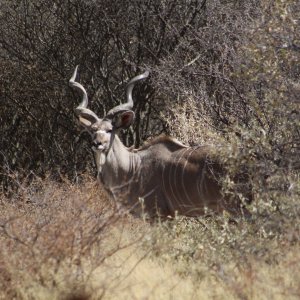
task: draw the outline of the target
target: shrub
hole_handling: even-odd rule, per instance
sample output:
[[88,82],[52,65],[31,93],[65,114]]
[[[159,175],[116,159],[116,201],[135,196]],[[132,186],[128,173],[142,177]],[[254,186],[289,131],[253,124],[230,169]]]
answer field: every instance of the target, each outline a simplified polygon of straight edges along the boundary
[[119,234],[115,232],[115,228],[124,227],[124,223],[116,212],[116,210],[97,186],[88,178],[81,187],[72,184],[66,180],[62,183],[58,183],[49,179],[43,180],[36,177],[29,185],[23,181],[19,194],[8,199],[1,195],[0,204],[1,213],[0,222],[1,259],[0,276],[0,298],[11,299],[15,298],[22,299],[72,299],[81,296],[87,299],[92,295],[104,295],[115,280],[112,274],[94,284],[93,277],[96,271],[102,268],[102,272],[106,272],[105,261],[117,252],[127,247],[138,240],[138,236],[129,242]]

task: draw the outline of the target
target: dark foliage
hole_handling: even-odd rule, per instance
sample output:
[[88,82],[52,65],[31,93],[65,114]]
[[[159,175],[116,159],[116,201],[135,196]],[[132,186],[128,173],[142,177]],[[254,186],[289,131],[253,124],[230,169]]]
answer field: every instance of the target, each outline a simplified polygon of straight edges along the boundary
[[[84,171],[93,169],[88,136],[78,128],[73,111],[80,98],[68,88],[68,81],[76,64],[80,64],[80,81],[88,91],[91,109],[101,116],[124,98],[126,82],[135,75],[148,67],[151,71],[151,78],[134,89],[136,119],[133,127],[123,137],[125,144],[139,146],[147,138],[163,132],[176,134],[182,130],[179,126],[176,131],[169,121],[176,122],[175,106],[183,106],[188,99],[194,103],[193,112],[189,111],[182,116],[188,121],[191,113],[198,117],[200,129],[204,123],[208,131],[220,133],[230,144],[237,146],[234,155],[226,153],[225,157],[232,170],[243,163],[258,182],[277,175],[287,178],[280,184],[285,191],[292,186],[291,176],[299,167],[299,145],[300,141],[299,124],[299,4],[292,1],[220,1],[216,0],[164,1],[104,1],[23,0],[19,1],[2,1],[0,16],[0,63],[1,67],[0,82],[0,143],[1,183],[6,189],[10,182],[7,173],[21,171],[42,175],[48,172],[54,175],[67,174],[73,181]],[[187,140],[193,143],[194,137],[190,136]],[[208,132],[200,132],[205,137]]]

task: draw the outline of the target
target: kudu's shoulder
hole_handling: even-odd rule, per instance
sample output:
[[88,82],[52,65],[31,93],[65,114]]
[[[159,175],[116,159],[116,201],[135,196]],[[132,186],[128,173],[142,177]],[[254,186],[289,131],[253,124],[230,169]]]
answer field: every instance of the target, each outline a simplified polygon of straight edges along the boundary
[[147,150],[160,149],[165,149],[171,152],[177,151],[183,149],[190,148],[179,141],[176,139],[169,136],[161,135],[150,140],[146,141],[144,145],[138,149],[133,150],[136,152],[139,152]]

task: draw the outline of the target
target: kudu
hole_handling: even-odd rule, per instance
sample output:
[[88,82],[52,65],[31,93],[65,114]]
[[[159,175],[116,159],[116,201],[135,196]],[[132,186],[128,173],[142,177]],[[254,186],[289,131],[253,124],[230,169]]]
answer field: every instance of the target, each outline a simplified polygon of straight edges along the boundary
[[233,206],[229,207],[226,200],[223,196],[219,178],[223,175],[223,170],[217,159],[213,158],[211,146],[204,146],[188,147],[171,137],[159,137],[151,141],[148,145],[133,151],[128,148],[119,140],[118,133],[120,129],[128,128],[134,120],[132,92],[134,85],[139,81],[148,77],[148,71],[132,79],[127,85],[127,102],[113,108],[101,119],[92,111],[88,109],[88,97],[85,88],[79,83],[75,81],[77,73],[77,66],[69,82],[70,86],[79,90],[82,94],[82,100],[75,111],[81,123],[91,135],[93,140],[93,149],[97,166],[98,177],[106,189],[116,202],[129,209],[133,214],[139,214],[144,211],[151,216],[173,216],[177,213],[181,215],[196,216],[206,213],[207,209],[221,213],[224,209],[231,210],[235,213],[243,210],[239,203],[235,202]]

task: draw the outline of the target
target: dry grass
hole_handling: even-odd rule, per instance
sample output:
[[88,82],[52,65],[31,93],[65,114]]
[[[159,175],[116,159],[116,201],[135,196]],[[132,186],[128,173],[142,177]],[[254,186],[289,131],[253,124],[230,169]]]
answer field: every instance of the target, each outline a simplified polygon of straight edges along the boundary
[[122,240],[108,244],[112,230],[119,219],[114,210],[105,197],[92,181],[87,181],[83,188],[73,185],[68,182],[57,183],[48,179],[44,181],[36,179],[32,184],[21,186],[20,191],[14,198],[6,199],[2,195],[0,225],[1,257],[0,282],[2,297],[7,298],[28,299],[40,299],[42,295],[51,294],[51,298],[60,297],[62,292],[71,290],[76,293],[89,285],[90,278],[96,268],[104,263],[105,259],[112,255],[121,248],[126,246]]
[[[54,182],[49,179],[43,180],[36,179],[32,184],[22,184],[21,192],[9,198],[1,194],[0,211],[0,299],[271,299],[298,299],[300,295],[300,275],[299,226],[296,213],[292,214],[289,219],[275,213],[272,217],[255,216],[252,222],[241,221],[237,224],[232,224],[224,217],[218,217],[191,219],[184,218],[152,225],[128,216],[119,217],[114,207],[94,181],[87,178],[82,185],[73,185],[67,181],[60,183]],[[299,201],[291,196],[289,200],[291,205]]]
[[[299,266],[299,247],[286,250],[286,257],[279,263],[275,265],[253,261],[248,265],[248,269],[239,266],[238,262],[233,262],[230,264],[225,264],[220,268],[215,268],[208,270],[201,280],[196,281],[192,276],[187,275],[183,277],[177,273],[177,266],[168,262],[162,263],[146,258],[139,260],[140,249],[127,260],[123,261],[124,257],[127,257],[128,253],[118,253],[117,261],[119,260],[124,267],[119,270],[119,275],[122,280],[106,295],[105,299],[272,299],[299,299]],[[201,265],[205,268],[205,262],[196,262]]]

